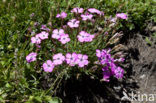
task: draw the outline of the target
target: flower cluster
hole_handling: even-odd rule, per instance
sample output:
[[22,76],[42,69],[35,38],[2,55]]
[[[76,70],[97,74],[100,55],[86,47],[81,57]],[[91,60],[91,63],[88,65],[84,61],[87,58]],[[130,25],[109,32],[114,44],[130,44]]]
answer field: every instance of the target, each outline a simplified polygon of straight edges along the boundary
[[103,15],[103,12],[98,10],[94,8],[90,8],[87,10],[91,13],[96,14]]
[[91,42],[95,36],[96,35],[92,35],[84,31],[81,31],[77,37],[80,42]]
[[121,67],[117,66],[115,63],[116,59],[115,61],[114,58],[111,57],[110,50],[106,50],[102,49],[104,50],[99,51],[101,50],[96,50],[96,56],[98,57],[100,64],[104,67],[102,68],[103,74],[103,80],[108,82],[110,77],[113,76],[114,76],[119,79],[121,79],[123,77],[124,71]]
[[40,44],[41,43],[41,39],[42,40],[48,39],[48,35],[49,35],[47,32],[43,31],[42,32],[31,38],[31,42],[36,44]]
[[[71,54],[72,53],[67,53],[65,57],[62,53],[58,53],[58,54],[53,55],[53,61],[49,60],[48,59],[45,63],[44,62],[42,66],[45,72],[52,72],[55,66],[61,65],[65,60],[66,62],[69,66],[73,66],[78,65],[78,67],[82,67],[81,68],[87,65],[88,65],[89,61],[88,60],[88,56],[86,55],[73,53]],[[30,62],[28,63],[35,61],[36,59],[37,53],[32,52],[32,53],[29,54],[26,58],[27,62]]]
[[56,18],[62,18],[63,19],[67,17],[67,13],[63,12],[59,14],[57,14]]
[[53,29],[52,38],[57,39],[63,44],[65,44],[70,41],[69,35],[67,33],[66,35],[63,29],[55,29],[54,31]]
[[80,67],[85,67],[83,66],[88,65],[89,61],[88,60],[88,56],[86,55],[73,53],[71,54],[72,53],[67,53],[66,56],[66,60],[67,64],[69,64],[71,66],[75,66],[76,64]]
[[67,53],[65,57],[62,53],[57,53],[59,54],[55,54],[53,57],[53,61],[49,60],[47,60],[44,64],[43,62],[43,66],[42,66],[45,72],[52,72],[55,66],[61,65],[65,60],[66,62],[69,66],[75,66],[76,64],[80,67],[84,67],[84,66],[88,65],[89,61],[88,60],[88,56],[86,55],[73,53],[71,54],[72,53]]
[[74,8],[70,11],[73,13],[80,14],[78,13],[83,13],[84,11],[84,9],[82,8],[75,7],[77,8]]
[[[56,66],[67,64],[69,67],[78,66],[79,68],[83,68],[86,66],[90,63],[91,64],[88,59],[93,57],[87,57],[94,53],[86,53],[89,55],[85,55],[86,50],[78,50],[84,43],[88,42],[92,42],[92,44],[87,48],[92,47],[95,45],[98,45],[93,48],[94,52],[96,49],[96,56],[98,57],[98,61],[103,68],[102,67],[103,80],[108,82],[111,76],[113,76],[119,79],[123,77],[124,71],[124,70],[116,64],[123,62],[125,58],[119,58],[115,59],[111,56],[110,51],[111,50],[99,50],[95,47],[101,47],[98,40],[94,42],[91,41],[95,40],[99,38],[95,38],[95,36],[103,35],[102,39],[106,37],[104,36],[108,37],[108,44],[110,40],[112,41],[120,36],[119,34],[107,35],[111,33],[108,33],[109,29],[105,28],[103,29],[99,27],[97,31],[97,26],[94,25],[99,22],[97,22],[97,20],[102,21],[104,17],[104,13],[101,11],[94,8],[90,8],[86,10],[85,9],[76,7],[71,10],[71,13],[76,17],[71,19],[65,24],[64,25],[64,20],[67,16],[67,13],[63,12],[60,13],[56,15],[56,18],[60,18],[62,23],[58,23],[58,25],[62,24],[60,28],[56,28],[52,29],[52,23],[48,23],[48,26],[46,25],[41,25],[41,26],[39,30],[40,32],[41,33],[36,33],[37,28],[32,32],[31,30],[31,35],[35,35],[31,38],[31,43],[36,44],[37,48],[36,53],[34,52],[31,53],[26,56],[26,59],[28,63],[32,62],[37,60],[37,53],[39,57],[41,57],[40,50],[46,50],[44,49],[40,49],[41,45],[45,45],[46,44],[42,44],[42,41],[48,39],[49,33],[51,33],[51,39],[55,39],[66,46],[59,46],[65,48],[59,49],[56,48],[52,49],[54,55],[52,56],[52,60],[46,60],[42,65],[43,70],[46,72],[52,72]],[[115,25],[118,19],[126,19],[128,18],[126,14],[122,13],[118,13],[115,17],[106,18],[106,20],[110,21],[108,24],[108,28]],[[96,27],[88,31],[87,25],[88,26],[92,28],[92,25]],[[40,25],[37,21],[34,25],[35,29],[38,25]],[[74,42],[72,42],[70,37],[76,37]],[[58,46],[55,40],[52,40],[55,46],[54,47]],[[49,46],[51,42],[48,42],[48,40],[47,41],[47,42]],[[65,51],[71,51],[73,52],[69,52],[65,53]],[[85,24],[82,27],[81,24]],[[50,53],[47,50],[46,53]],[[77,42],[82,42],[80,43],[75,43]],[[107,36],[111,36],[110,38]],[[68,45],[64,44],[68,43]],[[108,22],[103,22],[106,23]],[[95,33],[96,30],[96,35]],[[93,33],[95,34],[90,34]]]
[[50,29],[45,25],[41,25],[41,29],[40,27],[41,30],[46,30],[44,31],[50,32]]

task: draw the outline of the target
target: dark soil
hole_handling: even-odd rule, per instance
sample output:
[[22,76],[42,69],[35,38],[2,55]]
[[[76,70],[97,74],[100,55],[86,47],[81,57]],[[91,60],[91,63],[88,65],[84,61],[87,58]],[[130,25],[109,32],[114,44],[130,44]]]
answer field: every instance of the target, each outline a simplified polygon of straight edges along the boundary
[[[131,70],[132,74],[131,77],[134,78],[135,81],[139,87],[138,89],[134,90],[136,93],[145,94],[156,94],[156,48],[155,41],[152,41],[153,44],[150,47],[145,40],[144,35],[139,34],[141,33],[136,33],[132,38],[128,40],[127,45],[129,52],[130,63],[132,64],[132,68],[131,66],[132,72]],[[155,101],[151,102],[150,103],[156,103],[156,95],[155,97]],[[142,103],[148,103],[150,102],[145,101],[141,102]],[[138,103],[140,102],[131,102],[134,103]],[[128,91],[127,94],[129,94]],[[151,37],[150,35],[149,38]]]

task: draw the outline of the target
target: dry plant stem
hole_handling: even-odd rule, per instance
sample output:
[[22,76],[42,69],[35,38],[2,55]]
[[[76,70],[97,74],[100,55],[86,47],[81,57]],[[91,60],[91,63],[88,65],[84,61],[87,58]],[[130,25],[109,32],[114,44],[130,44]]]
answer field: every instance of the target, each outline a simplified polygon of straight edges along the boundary
[[[108,36],[105,42],[107,42],[106,47],[110,44],[110,36],[108,39]],[[112,33],[110,34],[113,34],[117,31],[114,29]],[[107,32],[110,32],[113,28],[112,28]],[[114,28],[117,26],[118,24],[115,26],[114,27]]]

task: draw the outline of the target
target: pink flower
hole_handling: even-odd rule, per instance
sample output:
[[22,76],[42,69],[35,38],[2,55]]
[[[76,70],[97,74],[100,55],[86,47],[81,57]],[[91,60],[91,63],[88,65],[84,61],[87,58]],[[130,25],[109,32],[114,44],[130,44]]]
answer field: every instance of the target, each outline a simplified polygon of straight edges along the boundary
[[48,35],[49,35],[47,32],[43,31],[37,35],[39,36],[41,40],[48,39]]
[[117,13],[116,16],[121,19],[127,19],[129,17],[124,13]]
[[78,58],[76,53],[71,53],[73,54],[67,53],[66,56],[66,60],[67,64],[69,64],[70,66],[74,66],[78,63],[76,63],[77,58]]
[[85,41],[87,34],[85,31],[81,31],[77,37],[80,42],[85,42]]
[[35,22],[34,25],[36,28],[39,24],[39,22]]
[[95,13],[101,15],[104,13],[94,8],[90,8],[87,10],[91,13]]
[[86,21],[87,20],[91,20],[93,16],[92,14],[83,14],[81,15],[82,19],[82,20]]
[[88,56],[86,55],[78,54],[77,58],[78,56],[77,61],[77,63],[79,67],[85,67],[83,66],[88,65],[89,61],[88,60]]
[[63,12],[59,14],[57,14],[56,18],[62,18],[63,19],[67,17],[67,13]]
[[79,27],[79,23],[81,22],[75,19],[70,20],[67,24],[70,28],[74,28],[75,26],[75,28]]
[[93,40],[94,36],[95,35],[92,35],[84,31],[81,31],[77,37],[80,42],[91,42]]
[[51,60],[47,60],[45,63],[44,62],[42,66],[45,72],[52,72],[54,68],[55,67],[53,62]]
[[95,36],[96,35],[92,35],[88,33],[87,34],[85,38],[85,42],[91,42]]
[[46,25],[42,25],[40,29],[43,30],[47,31],[48,33],[50,31],[49,27],[48,29]]
[[84,9],[82,8],[75,7],[77,8],[74,8],[70,11],[73,13],[77,13],[75,14],[82,13],[83,13]]
[[107,65],[106,67],[104,67],[102,68],[103,74],[103,81],[109,82],[110,80],[109,79],[111,75],[111,73]]
[[31,53],[30,54],[26,56],[26,59],[28,63],[35,61],[36,61],[36,59],[37,53],[33,52]]
[[40,39],[39,35],[34,36],[36,37],[31,37],[31,42],[33,43],[40,44],[41,43],[41,39]]
[[100,58],[101,56],[101,52],[98,48],[96,51],[96,56]]
[[115,77],[119,79],[123,78],[124,71],[121,67],[117,67],[114,72],[115,72]]
[[52,38],[57,39],[59,39],[60,38],[63,33],[64,35],[64,30],[62,29],[57,29],[53,30]]
[[62,53],[57,53],[59,54],[55,54],[53,57],[53,63],[56,65],[58,65],[62,64],[65,59],[65,58]]
[[70,41],[69,35],[67,34],[62,34],[59,40],[62,44],[65,44]]

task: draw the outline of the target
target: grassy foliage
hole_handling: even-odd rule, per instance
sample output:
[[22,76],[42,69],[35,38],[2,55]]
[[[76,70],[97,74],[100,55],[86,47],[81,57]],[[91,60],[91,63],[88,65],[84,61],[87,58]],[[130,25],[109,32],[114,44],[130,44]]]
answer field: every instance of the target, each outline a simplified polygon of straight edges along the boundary
[[[119,12],[124,12],[128,14],[129,18],[126,24],[122,23],[119,28],[123,29],[127,29],[131,30],[136,28],[142,29],[146,26],[146,22],[152,20],[156,22],[156,9],[154,0],[1,0],[0,3],[0,102],[16,103],[23,102],[32,103],[32,102],[36,103],[40,103],[43,101],[51,103],[54,101],[61,101],[56,98],[52,98],[45,94],[45,90],[40,86],[40,79],[39,75],[30,65],[25,62],[25,56],[33,49],[29,44],[28,38],[24,38],[29,34],[28,28],[33,25],[35,21],[39,21],[42,24],[46,24],[52,22],[55,28],[58,26],[57,19],[54,19],[57,13],[63,11],[70,12],[71,8],[76,7],[81,7],[86,8],[93,7],[98,9],[104,11],[106,15],[113,15]],[[30,19],[30,14],[35,12],[35,17],[32,19]]]

